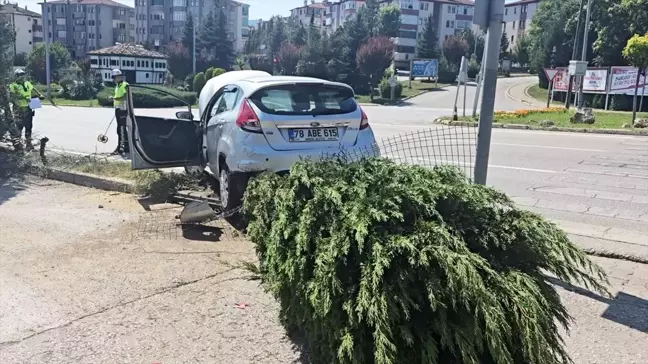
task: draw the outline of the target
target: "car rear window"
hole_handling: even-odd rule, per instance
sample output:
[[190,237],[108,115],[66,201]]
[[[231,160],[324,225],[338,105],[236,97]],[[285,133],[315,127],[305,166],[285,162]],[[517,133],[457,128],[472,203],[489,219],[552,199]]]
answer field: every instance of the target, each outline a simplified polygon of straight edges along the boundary
[[272,86],[258,90],[249,98],[262,112],[271,114],[284,115],[311,115],[344,114],[354,112],[357,108],[353,92],[350,88],[339,86],[320,84],[313,84],[300,83],[296,84]]

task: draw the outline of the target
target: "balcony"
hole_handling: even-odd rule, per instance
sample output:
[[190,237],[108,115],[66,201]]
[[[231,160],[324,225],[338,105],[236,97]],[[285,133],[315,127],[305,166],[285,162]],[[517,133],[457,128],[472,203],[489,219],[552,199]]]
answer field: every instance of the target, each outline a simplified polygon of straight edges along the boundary
[[394,60],[397,61],[409,61],[414,59],[416,54],[412,53],[394,52]]
[[415,47],[417,43],[417,39],[410,38],[396,37],[397,38],[393,38],[394,44],[398,46],[411,46]]

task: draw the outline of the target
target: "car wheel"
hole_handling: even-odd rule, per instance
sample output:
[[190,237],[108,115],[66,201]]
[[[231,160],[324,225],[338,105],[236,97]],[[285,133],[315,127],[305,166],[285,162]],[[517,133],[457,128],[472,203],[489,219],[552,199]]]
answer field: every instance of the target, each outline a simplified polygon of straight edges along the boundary
[[246,189],[247,181],[246,175],[241,173],[231,173],[227,167],[224,165],[219,174],[219,192],[221,204],[223,208],[226,212],[233,210],[241,205],[242,200],[245,189]]

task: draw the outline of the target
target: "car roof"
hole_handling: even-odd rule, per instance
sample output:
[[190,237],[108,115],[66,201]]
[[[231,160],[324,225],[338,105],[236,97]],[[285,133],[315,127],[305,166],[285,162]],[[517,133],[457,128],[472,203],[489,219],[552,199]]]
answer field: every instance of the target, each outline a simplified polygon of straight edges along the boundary
[[205,107],[214,94],[223,87],[229,84],[235,84],[240,80],[248,78],[272,76],[268,73],[263,71],[253,70],[241,70],[237,71],[232,71],[224,73],[218,76],[214,77],[207,81],[200,93],[199,98],[199,115],[202,115],[202,108]]
[[329,81],[327,80],[311,77],[291,76],[259,76],[255,77],[251,77],[238,80],[236,83],[239,87],[243,88],[246,94],[249,95],[262,88],[275,85],[280,85],[296,83],[320,83],[326,85],[344,87],[353,90],[349,85],[342,83]]

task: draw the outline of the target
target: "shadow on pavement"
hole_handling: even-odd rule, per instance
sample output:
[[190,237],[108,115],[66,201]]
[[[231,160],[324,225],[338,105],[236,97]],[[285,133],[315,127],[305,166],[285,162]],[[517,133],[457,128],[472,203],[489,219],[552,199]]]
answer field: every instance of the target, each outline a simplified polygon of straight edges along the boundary
[[0,205],[19,194],[19,193],[26,188],[24,180],[25,176],[22,172],[16,160],[8,153],[7,153],[2,149],[0,149]]
[[182,236],[186,239],[195,241],[216,242],[220,241],[223,234],[223,229],[219,227],[203,225],[181,225],[182,232]]
[[549,278],[550,282],[567,290],[595,300],[601,302],[606,303],[608,306],[602,316],[604,318],[617,323],[644,333],[648,333],[648,300],[622,292],[618,292],[614,298],[610,299],[599,295],[591,291],[564,282],[557,279]]

